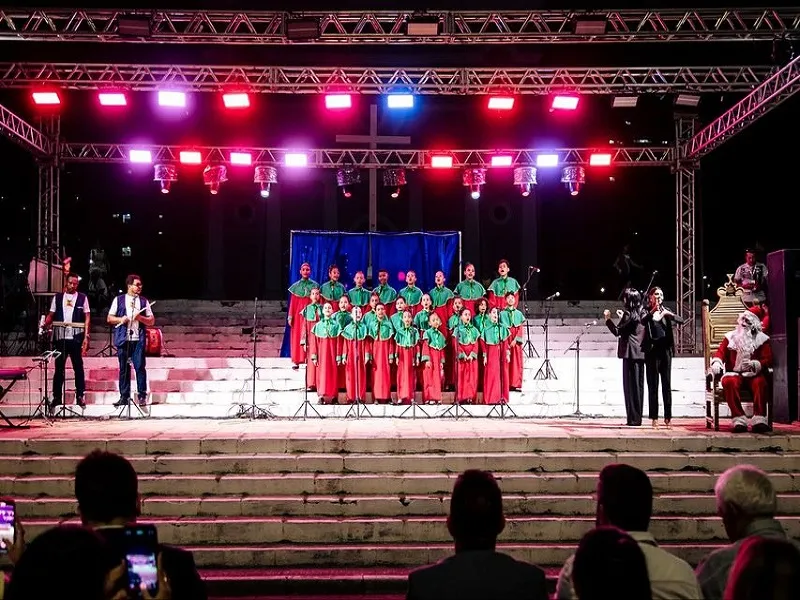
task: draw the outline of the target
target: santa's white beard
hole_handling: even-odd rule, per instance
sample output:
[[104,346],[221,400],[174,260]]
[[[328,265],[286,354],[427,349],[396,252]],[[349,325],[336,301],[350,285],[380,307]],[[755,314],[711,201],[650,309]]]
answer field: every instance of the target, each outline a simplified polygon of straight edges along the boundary
[[739,372],[745,370],[743,363],[750,361],[752,356],[756,349],[755,342],[756,337],[747,329],[739,327],[732,337],[730,347],[737,352],[736,363],[734,366],[734,371]]

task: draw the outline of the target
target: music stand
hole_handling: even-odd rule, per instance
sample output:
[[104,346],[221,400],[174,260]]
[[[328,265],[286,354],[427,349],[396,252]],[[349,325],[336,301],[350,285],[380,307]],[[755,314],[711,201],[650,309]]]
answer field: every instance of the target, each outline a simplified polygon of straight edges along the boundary
[[549,320],[552,309],[552,303],[548,303],[545,308],[545,320],[542,326],[544,331],[545,339],[545,359],[533,378],[536,380],[543,380],[558,379],[552,365],[549,356]]
[[50,399],[49,396],[49,381],[48,368],[50,361],[61,355],[57,350],[49,350],[31,360],[37,363],[40,370],[41,389],[43,393],[41,400],[37,406],[27,419],[30,420],[37,417],[41,417],[46,423],[52,424],[49,412]]
[[529,268],[528,277],[522,287],[523,303],[523,310],[525,318],[526,340],[522,348],[523,354],[529,358],[539,358],[540,356],[537,349],[536,349],[531,340],[529,313],[527,298],[527,287],[533,275],[536,271],[533,269]]
[[258,324],[257,319],[258,311],[257,304],[258,300],[256,296],[254,300],[254,307],[252,331],[248,328],[241,329],[243,334],[251,333],[253,343],[252,366],[252,398],[250,404],[241,403],[239,411],[235,415],[236,418],[248,418],[252,420],[259,419],[274,419],[277,417],[269,410],[257,405],[256,398],[256,394],[257,374],[260,369],[257,365],[257,340],[258,342],[257,329]]
[[[356,395],[355,402],[350,405],[344,416],[345,419],[354,417],[358,420],[365,415],[372,417],[373,416],[360,396],[360,381],[359,374],[361,365],[357,363],[355,370],[355,389]],[[361,321],[352,321],[355,325],[354,330],[355,360],[360,361],[361,358],[359,350],[358,325]],[[366,373],[366,364],[364,364],[365,370]]]
[[113,328],[110,326],[108,326],[108,333],[105,344],[102,349],[97,352],[92,356],[99,357],[112,357],[115,353],[115,349],[113,343]]
[[576,408],[575,412],[568,416],[573,418],[580,419],[590,418],[592,416],[581,412],[580,407],[580,347],[581,339],[588,331],[592,324],[588,324],[575,339],[572,345],[563,353],[565,354],[571,351],[575,351],[575,390]]

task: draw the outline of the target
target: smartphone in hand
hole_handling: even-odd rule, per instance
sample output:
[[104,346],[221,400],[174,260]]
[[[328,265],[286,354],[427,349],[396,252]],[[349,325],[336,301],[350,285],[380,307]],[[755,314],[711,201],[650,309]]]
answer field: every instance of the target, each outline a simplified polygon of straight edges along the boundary
[[152,597],[158,592],[158,572],[157,567],[158,545],[156,528],[152,525],[135,525],[126,527],[123,531],[123,550],[128,576],[128,590],[138,598],[142,598],[145,588]]
[[16,539],[16,509],[15,500],[8,498],[0,498],[0,554],[8,554],[9,549],[5,540],[9,540],[13,543]]

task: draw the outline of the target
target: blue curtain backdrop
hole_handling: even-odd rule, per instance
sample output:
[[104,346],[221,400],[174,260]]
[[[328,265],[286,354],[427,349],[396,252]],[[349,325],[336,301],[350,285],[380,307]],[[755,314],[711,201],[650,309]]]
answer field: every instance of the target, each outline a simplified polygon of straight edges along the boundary
[[[306,261],[311,265],[312,273],[311,278],[321,284],[327,281],[327,267],[335,263],[340,269],[341,275],[340,280],[347,289],[351,289],[354,273],[359,270],[367,271],[370,243],[372,247],[373,280],[377,281],[377,271],[384,268],[389,272],[391,285],[397,289],[404,287],[405,283],[398,280],[398,275],[409,269],[415,270],[418,278],[417,286],[426,292],[434,286],[434,276],[437,270],[443,270],[448,280],[448,285],[452,288],[459,279],[460,269],[458,264],[460,240],[458,232],[417,233],[350,233],[323,231],[292,231],[290,281],[295,281],[299,276],[300,265]],[[289,334],[287,326],[281,349],[281,357],[289,357]]]

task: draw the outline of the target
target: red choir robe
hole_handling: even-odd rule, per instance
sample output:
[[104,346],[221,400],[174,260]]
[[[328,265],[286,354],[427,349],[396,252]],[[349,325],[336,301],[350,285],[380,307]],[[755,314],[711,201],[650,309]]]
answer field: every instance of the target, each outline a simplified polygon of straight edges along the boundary
[[483,386],[483,404],[494,404],[507,403],[510,395],[510,386],[509,367],[511,358],[509,348],[510,330],[504,325],[499,323],[495,324],[491,323],[484,328],[479,342],[482,350],[484,364]]
[[523,346],[524,342],[523,329],[525,318],[522,312],[515,308],[512,309],[506,308],[500,312],[500,322],[510,329],[509,345],[511,358],[510,367],[510,387],[513,389],[521,389],[522,385],[523,371]]
[[422,373],[423,383],[422,397],[424,402],[442,402],[442,388],[444,379],[445,359],[445,350],[447,346],[447,336],[438,329],[429,328],[423,334],[421,361],[423,365]]
[[[352,321],[350,310],[339,310],[334,313],[332,317],[338,323],[341,333]],[[340,363],[338,370],[338,383],[340,391],[346,391],[346,370],[344,365]]]
[[422,309],[421,300],[423,294],[422,290],[415,286],[407,286],[398,292],[398,295],[405,299],[407,306],[407,310],[411,310],[413,317]]
[[414,397],[416,386],[416,371],[419,361],[419,332],[412,324],[407,327],[404,326],[395,332],[397,375],[397,403],[410,404]]
[[455,357],[455,347],[453,341],[453,333],[460,323],[460,318],[458,314],[450,313],[449,318],[441,322],[446,326],[444,328],[448,343],[446,350],[445,365],[445,384],[448,388],[453,389],[455,385],[456,371],[458,363]]
[[505,297],[507,293],[514,293],[518,305],[519,297],[520,285],[517,280],[509,276],[496,278],[491,284],[488,290],[489,308],[497,307],[499,310],[503,310],[507,305],[507,301]]
[[456,296],[461,297],[465,308],[468,308],[473,316],[475,313],[475,305],[477,300],[485,296],[486,292],[485,288],[478,282],[474,280],[462,280],[456,287],[454,291]]
[[479,333],[476,327],[470,323],[465,325],[461,322],[454,332],[453,341],[458,365],[456,375],[456,401],[463,403],[473,403],[477,397],[478,387],[478,365]]
[[444,286],[440,287],[436,286],[429,292],[432,302],[432,311],[438,315],[443,325],[447,325],[447,320],[452,312],[452,302],[454,295],[452,291]]
[[345,369],[346,375],[346,398],[348,403],[352,403],[358,400],[365,403],[367,387],[367,363],[371,355],[371,342],[368,336],[367,326],[363,322],[353,322],[346,326],[342,333],[342,340],[341,362]]
[[314,326],[322,317],[322,309],[320,304],[309,304],[302,311],[302,315],[304,329],[301,341],[301,346],[306,350],[306,387],[310,390],[316,389],[316,378],[317,368],[311,360],[310,353],[310,339],[313,337],[311,332]]
[[304,346],[300,343],[304,337],[305,329],[305,323],[302,315],[303,311],[310,303],[310,290],[320,285],[310,279],[300,279],[289,288],[290,296],[288,311],[288,323],[290,327],[290,355],[293,364],[298,365],[306,361],[306,352]]
[[317,393],[323,401],[338,401],[338,367],[340,362],[341,348],[341,331],[337,322],[332,318],[324,318],[314,325],[310,338],[310,348],[311,360],[317,362],[316,379]]
[[[491,323],[488,313],[473,313],[472,322],[474,326],[478,329],[479,335],[483,332],[484,328]],[[478,356],[478,390],[479,392],[483,391],[484,372],[483,350],[479,343]],[[477,300],[476,303],[476,311],[477,307]]]
[[387,403],[391,400],[392,376],[392,368],[395,352],[394,329],[388,317],[381,320],[374,319],[368,333],[372,341],[371,346],[371,384],[372,397],[374,402]]

